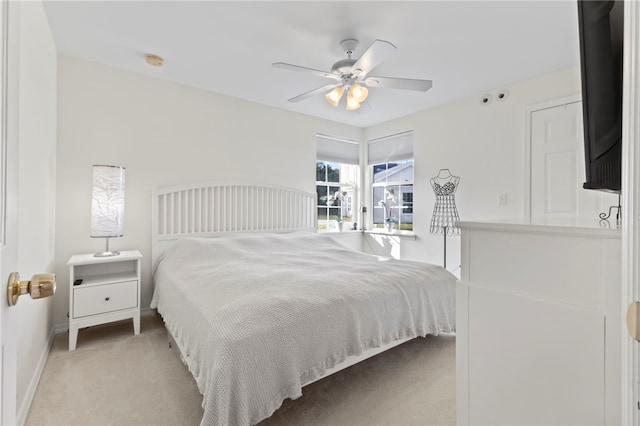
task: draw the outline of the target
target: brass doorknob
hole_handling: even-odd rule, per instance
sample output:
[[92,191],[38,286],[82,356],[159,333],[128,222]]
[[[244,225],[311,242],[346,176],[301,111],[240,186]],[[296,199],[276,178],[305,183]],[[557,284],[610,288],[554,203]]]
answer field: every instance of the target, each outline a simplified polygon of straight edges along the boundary
[[637,301],[630,304],[627,311],[626,319],[628,332],[631,337],[636,340],[640,342],[640,302]]
[[36,274],[28,281],[27,280],[21,281],[18,272],[12,272],[9,277],[7,289],[7,298],[10,306],[17,304],[18,298],[21,295],[29,293],[31,298],[35,299],[50,296],[54,294],[56,289],[56,279],[55,274],[46,273]]

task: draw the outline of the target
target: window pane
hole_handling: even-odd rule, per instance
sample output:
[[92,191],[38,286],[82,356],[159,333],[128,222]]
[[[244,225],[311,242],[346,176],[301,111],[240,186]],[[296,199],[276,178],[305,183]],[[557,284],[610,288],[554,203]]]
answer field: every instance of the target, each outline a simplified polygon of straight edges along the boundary
[[341,216],[340,215],[340,208],[335,207],[331,207],[328,209],[329,213],[328,219],[334,220],[338,220]]
[[317,197],[318,197],[317,201],[317,205],[320,206],[326,206],[328,197],[327,196],[327,187],[322,185],[317,185]]
[[346,220],[347,218],[351,218],[353,214],[353,194],[354,196],[353,188],[344,187],[340,190],[341,192],[340,194],[341,200],[340,204],[341,208],[341,217]]
[[395,222],[399,222],[400,221],[398,196],[399,192],[399,186],[387,186],[385,189],[385,200],[387,207],[387,217],[391,219]]
[[402,193],[403,214],[413,214],[413,185],[404,185],[401,187]]
[[327,181],[326,180],[326,166],[324,162],[318,161],[316,163],[316,181],[321,182]]
[[373,216],[372,216],[374,224],[383,224],[385,217],[385,207],[380,204],[384,199],[384,187],[374,187],[373,190]]
[[407,230],[413,230],[413,185],[401,185],[400,187],[402,204],[401,215],[401,224],[400,229]]
[[[321,161],[316,161],[316,180],[318,229],[335,232],[352,229],[358,208],[357,201],[358,182],[360,177],[359,166]],[[339,224],[338,220],[350,223],[347,225]]]
[[378,183],[385,182],[386,180],[386,174],[387,164],[376,164],[378,165],[373,165],[373,183]]
[[327,222],[328,209],[325,207],[318,207],[317,212],[318,229],[320,229],[324,230],[328,229]]
[[413,182],[414,177],[414,173],[413,160],[407,160],[401,165],[402,171],[403,172],[399,174],[399,179],[395,180],[398,181],[409,182]]
[[413,181],[413,166],[412,162],[401,162],[399,163],[390,163],[388,166],[389,172],[388,170],[387,182],[406,182]]
[[332,186],[330,188],[329,186],[329,191],[327,199],[327,205],[332,206],[340,206],[341,196],[340,187]]
[[[373,179],[372,196],[373,206],[372,219],[374,227],[380,228],[384,226],[387,219],[391,220],[394,229],[409,230],[413,230],[413,159],[397,162],[373,165]],[[401,185],[400,182],[407,182],[408,184]],[[394,186],[393,183],[399,183]]]
[[340,165],[336,163],[326,163],[327,167],[327,182],[340,182]]
[[413,182],[413,160],[414,159],[405,161],[407,173],[406,172],[405,177],[403,180],[407,182]]

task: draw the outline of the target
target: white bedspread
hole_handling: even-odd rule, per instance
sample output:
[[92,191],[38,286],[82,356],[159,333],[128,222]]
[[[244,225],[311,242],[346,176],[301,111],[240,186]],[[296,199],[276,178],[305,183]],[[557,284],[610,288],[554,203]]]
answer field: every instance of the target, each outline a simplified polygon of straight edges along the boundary
[[423,263],[391,260],[351,251],[327,236],[310,233],[261,234],[219,238],[179,240],[162,258],[155,273],[155,290],[151,306],[156,307],[186,356],[185,362],[195,378],[203,399],[204,414],[201,425],[237,425],[254,424],[271,415],[286,398],[299,398],[302,393],[302,384],[309,382],[349,356],[397,339],[455,331],[455,277],[441,267]]

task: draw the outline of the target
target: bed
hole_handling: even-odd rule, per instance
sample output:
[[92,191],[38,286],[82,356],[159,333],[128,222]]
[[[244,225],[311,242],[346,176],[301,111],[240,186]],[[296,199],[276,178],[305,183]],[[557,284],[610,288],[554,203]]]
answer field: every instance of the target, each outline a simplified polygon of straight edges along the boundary
[[157,308],[188,369],[192,373],[203,396],[203,425],[237,425],[254,424],[268,417],[288,398],[295,399],[302,395],[303,386],[381,351],[415,337],[455,331],[455,277],[440,266],[382,258],[354,251],[343,246],[328,235],[315,233],[315,195],[289,189],[241,184],[205,184],[164,189],[154,194],[154,293],[151,307]]

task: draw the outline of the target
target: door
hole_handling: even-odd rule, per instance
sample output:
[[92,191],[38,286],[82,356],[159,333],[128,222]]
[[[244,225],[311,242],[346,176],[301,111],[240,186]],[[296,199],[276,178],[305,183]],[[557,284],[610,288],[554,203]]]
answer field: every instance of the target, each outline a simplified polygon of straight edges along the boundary
[[582,185],[585,181],[585,167],[582,122],[582,106],[580,101],[575,101],[531,111],[531,218],[583,217],[598,219],[599,213],[604,211],[611,204],[617,204],[617,198],[611,195],[583,189]]
[[[640,4],[636,2],[625,2],[624,24],[625,32],[624,38],[623,103],[623,160],[622,195],[623,202],[622,267],[622,289],[624,308],[633,302],[640,300],[640,130],[640,75],[637,71],[640,64],[640,50],[637,42],[640,38]],[[622,424],[640,426],[640,352],[639,343],[628,336],[625,324],[621,324],[622,328],[622,368],[623,389]]]
[[2,55],[0,57],[0,89],[1,93],[0,114],[0,294],[0,340],[1,344],[0,357],[0,376],[2,380],[0,388],[0,417],[3,425],[16,424],[16,389],[17,347],[16,334],[13,330],[14,326],[15,316],[7,301],[6,287],[9,274],[17,269],[18,251],[17,247],[18,229],[17,201],[18,187],[18,172],[17,168],[18,152],[18,56],[18,2],[1,0],[0,15],[1,30],[0,35],[0,47]]

